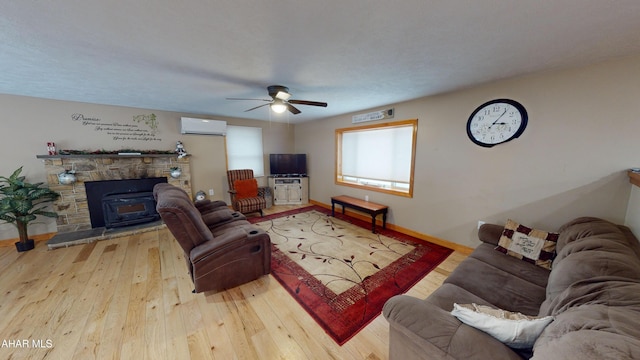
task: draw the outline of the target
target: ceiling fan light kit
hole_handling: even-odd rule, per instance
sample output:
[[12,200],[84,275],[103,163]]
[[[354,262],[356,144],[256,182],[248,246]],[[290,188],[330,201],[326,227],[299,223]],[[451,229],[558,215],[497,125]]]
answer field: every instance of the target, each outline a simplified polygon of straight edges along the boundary
[[227,100],[247,100],[264,101],[269,103],[264,104],[245,110],[245,112],[251,111],[265,106],[270,105],[270,109],[277,114],[283,113],[287,110],[293,114],[299,114],[301,111],[291,104],[295,104],[311,106],[327,107],[327,102],[322,102],[303,100],[289,100],[292,96],[287,87],[279,85],[272,85],[267,87],[268,93],[271,99],[261,99],[239,98],[227,98]]
[[278,99],[275,99],[271,105],[271,110],[275,112],[276,113],[284,113],[287,109],[287,105],[282,100]]

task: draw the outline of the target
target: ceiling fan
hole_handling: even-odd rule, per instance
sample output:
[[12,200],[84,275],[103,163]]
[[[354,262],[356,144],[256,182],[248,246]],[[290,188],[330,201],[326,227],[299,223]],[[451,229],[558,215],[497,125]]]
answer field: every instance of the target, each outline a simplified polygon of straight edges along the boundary
[[327,102],[321,102],[290,99],[292,95],[289,93],[289,89],[287,87],[279,85],[272,85],[267,87],[268,93],[272,99],[262,99],[240,98],[227,98],[227,100],[251,100],[264,101],[269,103],[263,104],[244,111],[246,112],[250,111],[269,105],[274,112],[278,113],[282,113],[288,110],[293,114],[298,114],[302,112],[291,104],[303,105],[327,107]]

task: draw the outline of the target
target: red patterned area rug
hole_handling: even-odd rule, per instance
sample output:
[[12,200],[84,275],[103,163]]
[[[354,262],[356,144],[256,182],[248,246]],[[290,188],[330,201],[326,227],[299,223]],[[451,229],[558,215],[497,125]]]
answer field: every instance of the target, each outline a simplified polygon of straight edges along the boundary
[[266,230],[270,235],[272,243],[272,274],[334,340],[341,346],[379,315],[385,302],[394,295],[404,293],[450,255],[452,250],[407,235],[377,227],[377,234],[371,233],[370,223],[337,213],[333,218],[328,210],[317,205],[259,218],[250,218],[251,222]]

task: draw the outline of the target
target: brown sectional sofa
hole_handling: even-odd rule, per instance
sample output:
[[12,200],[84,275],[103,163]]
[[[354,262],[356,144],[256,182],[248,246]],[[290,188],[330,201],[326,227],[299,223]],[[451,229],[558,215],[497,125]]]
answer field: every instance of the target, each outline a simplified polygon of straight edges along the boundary
[[[555,257],[551,271],[504,254],[495,249],[503,230],[502,226],[487,223],[479,229],[479,237],[482,242],[453,272],[439,289],[423,300],[404,295],[394,297],[386,303],[383,312],[390,325],[390,359],[404,360],[415,359],[516,359],[529,358],[545,360],[554,359],[640,359],[640,244],[628,228],[601,219],[584,217],[573,220],[560,228]],[[531,349],[512,349],[486,333],[464,324],[451,314],[454,303],[463,304],[474,303],[535,316],[554,316],[554,320],[543,331]]]
[[157,204],[156,209],[172,234],[183,249],[188,269],[195,287],[194,292],[219,291],[231,288],[258,278],[270,273],[271,249],[270,237],[265,231],[249,223],[244,215],[231,209],[222,201],[202,201],[194,204],[184,190],[169,184],[163,183],[155,186],[153,191]]

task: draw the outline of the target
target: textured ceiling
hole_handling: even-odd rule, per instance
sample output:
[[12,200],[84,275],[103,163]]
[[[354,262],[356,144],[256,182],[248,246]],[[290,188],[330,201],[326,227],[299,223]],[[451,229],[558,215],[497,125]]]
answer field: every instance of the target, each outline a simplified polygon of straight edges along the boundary
[[[550,69],[586,64],[613,57],[640,53],[640,0],[566,0],[544,1],[483,0],[405,0],[331,1],[287,0],[181,1],[159,0],[114,1],[87,0],[23,1],[2,1],[0,9],[0,93],[200,114],[269,120],[306,121],[372,108],[462,88],[499,79]],[[270,115],[267,106],[247,113],[243,110],[262,104],[258,101],[228,101],[227,97],[268,98],[266,87],[275,84],[288,86],[295,99],[329,102],[327,109],[299,105],[300,115]]]

